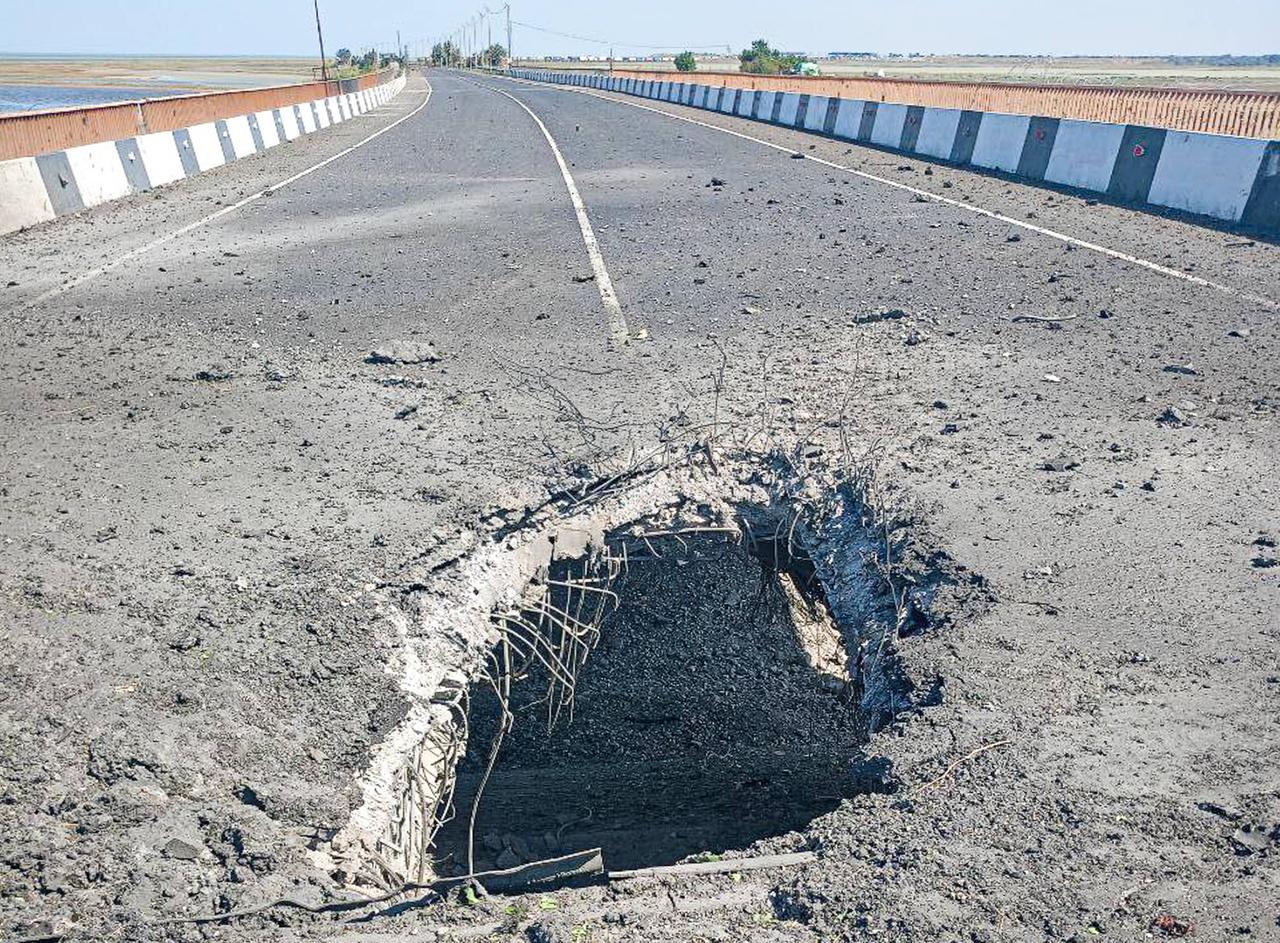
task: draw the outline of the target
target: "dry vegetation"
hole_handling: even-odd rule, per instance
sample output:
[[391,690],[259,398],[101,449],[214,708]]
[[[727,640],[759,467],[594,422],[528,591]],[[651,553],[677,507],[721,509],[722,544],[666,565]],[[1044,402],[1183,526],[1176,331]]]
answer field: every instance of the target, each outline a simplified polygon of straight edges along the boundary
[[0,84],[63,86],[138,87],[210,89],[276,85],[311,80],[317,61],[313,58],[279,57],[264,58],[214,57],[179,58],[140,57],[136,58],[4,58],[0,59]]

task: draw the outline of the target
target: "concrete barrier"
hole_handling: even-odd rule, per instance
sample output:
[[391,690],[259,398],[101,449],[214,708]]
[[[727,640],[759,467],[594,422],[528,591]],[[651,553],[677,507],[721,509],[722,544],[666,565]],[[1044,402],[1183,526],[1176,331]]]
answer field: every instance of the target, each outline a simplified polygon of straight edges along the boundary
[[[1175,210],[1280,236],[1280,141],[1262,138],[1193,132],[1140,125],[982,111],[738,87],[722,83],[698,84],[677,82],[674,93],[659,93],[653,97],[957,165],[1007,174],[1033,182],[1096,193],[1120,204]],[[515,77],[649,96],[648,86],[667,86],[665,82],[641,82],[634,77],[514,70]]]
[[[406,79],[401,75],[374,87],[358,88],[312,100],[228,116],[172,129],[77,145],[0,161],[0,235],[134,194],[165,185],[265,151],[280,144],[365,113],[389,101],[403,89]],[[59,127],[72,110],[55,112],[54,128]],[[112,106],[112,128],[119,124],[118,106]],[[187,102],[180,114],[194,114],[194,103]]]
[[[768,76],[737,72],[704,71],[692,76],[705,85],[803,94],[989,113],[1043,115],[1108,123],[1131,123],[1192,132],[1260,138],[1280,137],[1280,93],[1197,89],[947,81],[846,76]],[[664,70],[615,69],[615,75],[686,81],[690,74]]]

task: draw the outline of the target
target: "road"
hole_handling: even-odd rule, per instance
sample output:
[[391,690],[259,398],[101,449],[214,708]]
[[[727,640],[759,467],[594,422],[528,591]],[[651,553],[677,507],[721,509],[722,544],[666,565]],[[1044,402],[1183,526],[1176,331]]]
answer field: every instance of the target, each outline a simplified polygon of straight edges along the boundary
[[[1012,940],[1129,938],[1191,922],[1203,938],[1275,938],[1280,907],[1276,651],[1280,605],[1276,329],[1280,248],[1239,235],[683,107],[433,70],[381,112],[184,183],[0,241],[0,434],[0,614],[4,749],[0,897],[6,935],[118,933],[135,940],[198,933],[146,921],[233,909],[333,886],[313,859],[362,801],[356,778],[408,709],[386,662],[395,643],[384,614],[565,488],[609,471],[666,435],[711,419],[768,428],[778,448],[812,437],[812,456],[837,454],[843,430],[910,520],[915,542],[945,556],[975,591],[970,606],[899,646],[919,698],[867,748],[892,763],[891,789],[850,799],[789,847],[819,847],[820,862],[798,873],[691,879],[652,897],[563,891],[554,912],[513,919],[501,903],[416,910],[383,919],[386,938],[521,932],[534,920],[546,939],[861,938]],[[371,364],[371,350],[395,342],[435,345],[436,363]],[[206,930],[229,939],[285,932],[254,916]],[[850,417],[842,431],[825,422],[844,402]],[[275,184],[360,145],[285,187]],[[323,934],[354,933],[318,917]]]

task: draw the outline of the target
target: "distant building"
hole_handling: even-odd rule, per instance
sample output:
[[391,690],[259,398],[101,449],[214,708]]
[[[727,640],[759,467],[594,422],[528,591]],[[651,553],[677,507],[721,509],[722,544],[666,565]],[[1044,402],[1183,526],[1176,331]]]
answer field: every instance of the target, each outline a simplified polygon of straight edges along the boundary
[[830,52],[826,55],[828,59],[871,59],[878,58],[878,54],[874,52],[862,52],[840,51],[838,52]]

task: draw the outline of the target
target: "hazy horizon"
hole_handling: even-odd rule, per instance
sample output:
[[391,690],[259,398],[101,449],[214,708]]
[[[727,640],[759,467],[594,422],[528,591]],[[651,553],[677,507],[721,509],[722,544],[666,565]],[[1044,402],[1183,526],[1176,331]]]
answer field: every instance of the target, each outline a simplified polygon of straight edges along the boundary
[[[927,55],[1035,57],[1131,57],[1271,55],[1280,36],[1280,4],[1272,0],[1222,0],[1209,6],[1200,0],[1077,0],[1066,13],[1003,0],[971,0],[962,6],[945,0],[919,0],[909,8],[833,0],[814,0],[781,8],[774,3],[709,0],[699,5],[663,0],[635,5],[607,6],[585,0],[515,0],[512,9],[515,54],[520,57],[580,55],[640,55],[689,49],[720,54],[738,51],[760,36],[780,48],[819,55],[838,50]],[[6,57],[314,57],[317,45],[312,5],[304,0],[222,0],[217,4],[173,3],[168,0],[57,0],[39,5],[23,0],[0,0]],[[321,0],[326,50],[396,47],[396,30],[415,55],[451,35],[482,7],[473,0],[448,0],[429,11],[383,0],[369,0],[358,7]],[[501,11],[489,17],[478,38],[506,44],[505,19]]]

